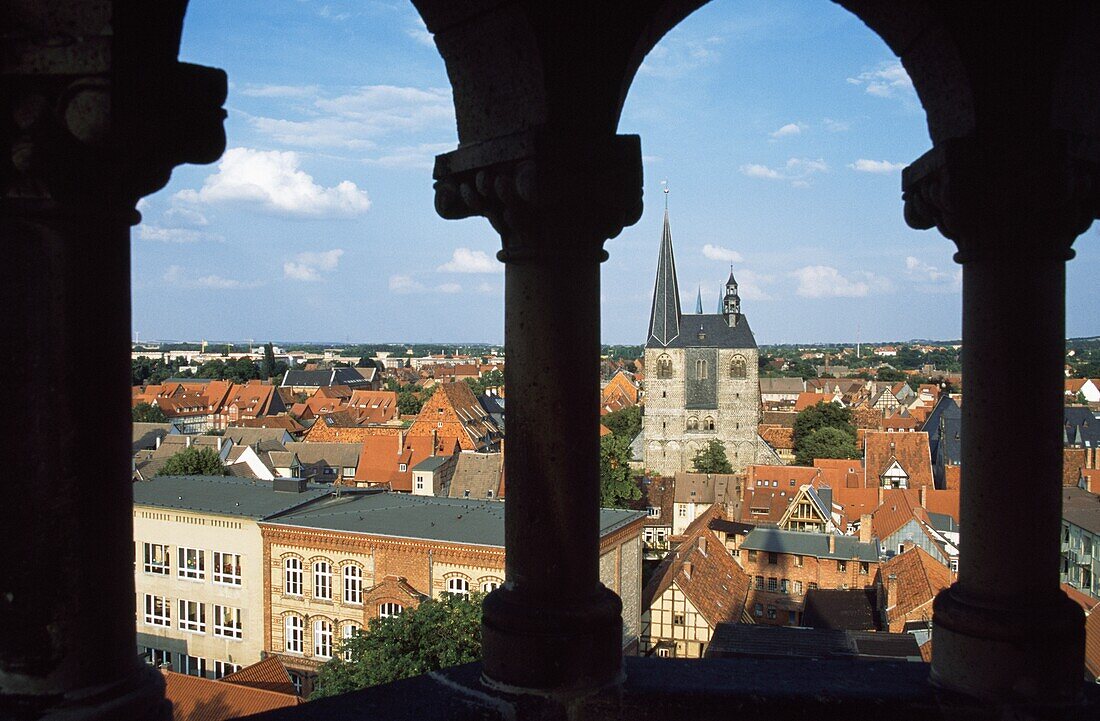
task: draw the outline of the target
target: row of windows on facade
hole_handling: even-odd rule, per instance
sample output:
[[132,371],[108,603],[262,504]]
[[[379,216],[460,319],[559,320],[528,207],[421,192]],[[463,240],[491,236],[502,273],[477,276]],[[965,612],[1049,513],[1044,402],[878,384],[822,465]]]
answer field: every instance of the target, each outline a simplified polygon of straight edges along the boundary
[[[241,555],[229,552],[212,551],[212,579],[215,583],[242,586]],[[206,551],[202,549],[178,547],[177,552],[176,574],[178,578],[203,581],[206,577]],[[141,562],[144,573],[159,575],[171,575],[171,553],[169,545],[150,543],[143,543]]]
[[[322,600],[332,600],[333,567],[329,561],[317,561],[312,566],[312,598]],[[301,560],[290,556],[284,562],[283,594],[291,596],[304,596],[304,568]],[[362,571],[357,565],[344,565],[343,570],[343,602],[351,604],[361,604],[363,596]],[[468,597],[471,589],[470,580],[462,575],[455,575],[447,578],[447,592]],[[482,582],[480,590],[487,593],[498,588],[502,582],[498,579],[492,579]]]
[[[669,355],[664,354],[657,358],[656,367],[656,376],[660,379],[668,379],[673,377],[673,361]],[[729,377],[733,379],[745,379],[747,375],[747,362],[743,356],[735,356],[731,361],[729,367]],[[705,359],[696,359],[695,364],[695,378],[699,380],[707,380],[709,375],[709,362]]]
[[[312,624],[312,656],[327,659],[332,658],[334,651],[334,623],[326,619],[315,619]],[[289,615],[284,618],[284,651],[293,654],[305,654],[305,633],[306,621],[302,616]],[[351,660],[351,650],[347,647],[348,642],[361,632],[361,626],[353,622],[346,622],[341,625],[341,644],[337,651],[342,651],[345,660]],[[398,603],[384,603],[379,605],[379,618],[391,618],[400,615],[405,609]]]
[[[836,568],[837,572],[843,573],[847,572],[848,561],[845,559],[836,559]],[[859,568],[860,575],[869,575],[870,571],[870,563],[865,561],[859,561]],[[766,552],[768,557],[768,565],[777,565],[779,561],[779,553],[775,552]],[[747,561],[753,562],[758,560],[760,551],[754,550],[747,550]],[[793,554],[793,557],[795,566],[800,568],[804,566],[804,555]],[[757,575],[758,585],[759,589],[759,582],[762,577]],[[769,579],[769,586],[771,581],[776,579]],[[776,589],[769,587],[769,591]],[[812,587],[816,587],[815,583]]]
[[[177,672],[199,677],[207,677],[207,659],[182,653],[176,653],[176,661],[173,665],[173,655],[171,651],[152,647],[142,647],[141,653],[148,663],[158,668],[170,666]],[[217,659],[211,664],[213,671],[212,678],[216,680],[240,670],[242,665]]]
[[[239,608],[210,603],[212,611],[212,634],[218,637],[239,640],[243,638],[242,610]],[[176,606],[177,610],[177,625],[180,630],[204,635],[207,631],[207,622],[206,603],[184,599],[178,599]],[[144,611],[143,620],[146,625],[168,628],[172,627],[172,614],[173,604],[169,598],[145,593],[143,607]]]

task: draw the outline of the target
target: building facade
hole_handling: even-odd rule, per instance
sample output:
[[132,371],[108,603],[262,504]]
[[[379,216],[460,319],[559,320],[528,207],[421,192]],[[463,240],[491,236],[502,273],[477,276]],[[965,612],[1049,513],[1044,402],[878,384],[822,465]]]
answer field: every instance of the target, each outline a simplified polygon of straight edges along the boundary
[[737,284],[731,269],[719,314],[703,314],[700,301],[695,314],[682,314],[668,216],[666,210],[649,329],[644,358],[647,371],[646,408],[643,418],[644,468],[665,475],[691,470],[694,455],[711,440],[720,440],[735,471],[756,462],[764,444],[759,438],[760,402],[757,344],[745,316],[741,312]]

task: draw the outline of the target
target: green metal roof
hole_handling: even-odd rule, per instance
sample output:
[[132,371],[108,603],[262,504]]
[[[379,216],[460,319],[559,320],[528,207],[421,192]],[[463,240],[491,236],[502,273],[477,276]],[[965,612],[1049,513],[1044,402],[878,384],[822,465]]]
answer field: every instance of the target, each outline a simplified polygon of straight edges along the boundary
[[333,493],[331,485],[309,484],[304,492],[276,492],[271,481],[259,481],[228,476],[155,476],[151,480],[133,483],[134,505],[249,518],[257,520],[273,516]]

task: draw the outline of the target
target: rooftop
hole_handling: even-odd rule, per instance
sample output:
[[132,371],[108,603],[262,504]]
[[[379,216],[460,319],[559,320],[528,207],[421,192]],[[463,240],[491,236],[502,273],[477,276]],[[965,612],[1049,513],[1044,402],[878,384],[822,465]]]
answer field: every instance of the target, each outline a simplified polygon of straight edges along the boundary
[[[880,554],[879,544],[877,540],[867,543],[860,542],[857,537],[783,530],[769,527],[757,527],[747,535],[740,547],[748,550],[784,553],[831,559],[878,562]],[[834,542],[834,550],[830,551],[829,547],[830,539]]]
[[227,476],[156,476],[150,480],[133,484],[133,502],[135,506],[144,506],[249,518],[257,520],[279,514],[333,493],[328,485],[309,484],[306,490],[300,493],[276,491],[271,483]]

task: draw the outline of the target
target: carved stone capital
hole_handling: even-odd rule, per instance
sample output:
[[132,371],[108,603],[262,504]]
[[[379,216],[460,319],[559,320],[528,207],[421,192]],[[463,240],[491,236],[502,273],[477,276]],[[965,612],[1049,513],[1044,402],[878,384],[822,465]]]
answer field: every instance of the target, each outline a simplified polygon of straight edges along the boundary
[[1043,138],[1022,139],[1015,151],[983,145],[971,138],[949,140],[927,152],[902,171],[905,220],[915,229],[935,228],[958,245],[956,260],[961,263],[1003,256],[1007,259],[1047,259],[1070,260],[1073,256],[1072,243],[1100,214],[1100,143],[1055,133]]
[[437,157],[435,169],[435,204],[437,212],[446,219],[460,219],[479,215],[487,218],[502,237],[503,247],[497,257],[504,262],[517,262],[566,254],[593,255],[601,261],[608,257],[601,244],[639,220],[642,210],[642,170],[639,138],[629,134],[596,139],[569,137],[540,130],[531,131],[465,147]]
[[14,213],[100,213],[137,218],[133,210],[138,199],[165,186],[175,165],[187,162],[212,162],[226,146],[223,127],[227,80],[222,70],[177,62],[176,57],[186,2],[149,3],[128,13],[117,9],[112,17],[111,3],[103,3],[101,16],[93,10],[75,17],[64,33],[44,34],[49,23],[38,17],[44,10],[33,3],[23,3],[11,16],[12,28],[0,41],[0,203]]

